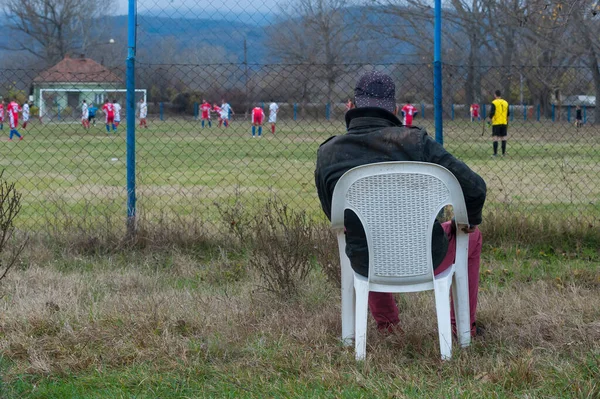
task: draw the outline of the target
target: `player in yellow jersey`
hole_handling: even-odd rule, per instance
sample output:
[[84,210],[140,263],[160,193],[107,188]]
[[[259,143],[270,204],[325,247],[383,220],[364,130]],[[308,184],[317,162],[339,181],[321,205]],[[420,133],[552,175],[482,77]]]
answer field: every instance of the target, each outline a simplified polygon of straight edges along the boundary
[[508,118],[510,114],[508,102],[501,98],[501,90],[495,90],[495,98],[492,102],[489,117],[492,127],[493,151],[493,156],[496,157],[498,148],[498,141],[501,141],[502,155],[503,157],[506,153],[507,137],[507,130]]

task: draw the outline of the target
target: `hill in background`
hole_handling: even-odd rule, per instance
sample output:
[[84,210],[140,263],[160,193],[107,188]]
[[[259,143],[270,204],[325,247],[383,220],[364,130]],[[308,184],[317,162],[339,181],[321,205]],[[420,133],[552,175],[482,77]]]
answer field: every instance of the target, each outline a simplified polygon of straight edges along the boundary
[[[137,45],[138,51],[137,58],[140,63],[165,64],[192,64],[241,63],[244,59],[244,39],[247,45],[247,60],[249,64],[277,63],[282,61],[269,54],[267,35],[285,30],[287,21],[268,13],[249,13],[195,12],[188,10],[185,14],[181,11],[150,10],[146,13],[138,15]],[[101,18],[95,27],[98,46],[87,50],[85,55],[99,61],[106,57],[106,64],[124,65],[127,52],[127,15]],[[380,48],[385,50],[378,53],[376,58],[369,57],[370,61],[376,63],[410,63],[419,61],[414,58],[414,49],[409,45],[378,33],[371,33],[369,37],[365,36],[360,39],[360,47],[365,49]],[[367,23],[390,27],[390,32],[398,21],[397,17],[370,12],[361,7],[348,8],[348,25],[352,26],[358,18]],[[47,67],[35,59],[26,56],[26,52],[15,52],[0,50],[0,68],[14,68],[26,63],[37,69]],[[5,35],[5,42],[9,43],[20,34],[0,25]],[[114,39],[116,44],[106,47],[109,39]],[[20,62],[10,62],[18,58]]]

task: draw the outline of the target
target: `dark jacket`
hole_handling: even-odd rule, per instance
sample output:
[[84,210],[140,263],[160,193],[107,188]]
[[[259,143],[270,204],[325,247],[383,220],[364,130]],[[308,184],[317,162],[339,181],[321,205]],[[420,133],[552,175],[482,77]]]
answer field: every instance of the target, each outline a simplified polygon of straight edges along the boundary
[[[323,211],[331,220],[331,205],[334,188],[340,177],[347,171],[357,166],[371,163],[391,161],[416,161],[433,163],[443,166],[453,173],[461,185],[465,199],[470,225],[479,225],[482,220],[481,212],[486,198],[486,185],[483,179],[462,162],[451,155],[439,144],[429,136],[425,130],[417,127],[404,127],[395,115],[381,108],[357,108],[347,111],[346,116],[347,134],[330,138],[321,145],[318,151],[315,175],[315,182]],[[353,212],[348,211],[345,215],[346,241],[346,252],[351,261],[353,269],[364,276],[368,276],[368,253],[365,233],[358,218]],[[432,252],[434,268],[440,265],[447,251],[448,240],[440,224],[436,222],[433,231]]]

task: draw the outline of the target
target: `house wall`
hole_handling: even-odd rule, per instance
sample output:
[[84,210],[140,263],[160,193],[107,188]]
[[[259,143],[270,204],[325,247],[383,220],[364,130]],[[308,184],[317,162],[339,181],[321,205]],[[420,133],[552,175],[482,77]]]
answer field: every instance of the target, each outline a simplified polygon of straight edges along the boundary
[[[119,83],[99,83],[64,82],[60,83],[54,83],[34,84],[34,104],[40,108],[40,116],[51,119],[79,118],[79,107],[84,99],[89,103],[98,105],[102,103],[106,97],[116,89],[122,89]],[[46,89],[60,90],[56,92],[44,91]],[[43,90],[43,98],[39,98]],[[82,90],[96,90],[94,92]]]

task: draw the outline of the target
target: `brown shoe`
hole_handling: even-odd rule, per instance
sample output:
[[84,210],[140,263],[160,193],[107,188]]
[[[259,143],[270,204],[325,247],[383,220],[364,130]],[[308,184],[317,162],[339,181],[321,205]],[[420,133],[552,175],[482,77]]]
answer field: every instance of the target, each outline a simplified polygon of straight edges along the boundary
[[404,334],[404,331],[399,324],[388,323],[386,324],[378,325],[378,332],[383,335],[385,336],[394,335],[400,335]]

